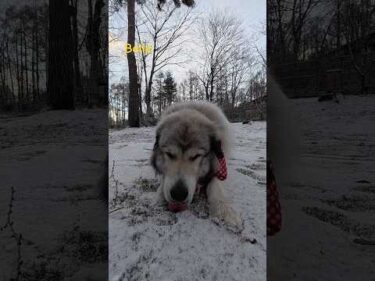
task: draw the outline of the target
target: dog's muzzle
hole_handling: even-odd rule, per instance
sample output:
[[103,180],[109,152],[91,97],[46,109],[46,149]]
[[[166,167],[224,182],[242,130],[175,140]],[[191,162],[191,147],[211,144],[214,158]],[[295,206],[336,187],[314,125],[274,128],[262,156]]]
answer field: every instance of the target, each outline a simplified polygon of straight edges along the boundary
[[187,205],[186,200],[188,196],[188,189],[185,184],[182,180],[178,180],[175,185],[174,185],[170,191],[170,196],[173,201],[168,203],[168,208],[170,211],[177,212],[187,209]]
[[[179,182],[172,188],[171,193],[171,198],[176,201],[172,202],[168,202],[168,209],[173,212],[178,212],[186,210],[188,207],[186,202],[184,202],[188,194],[188,192],[186,188],[181,186],[182,183]],[[215,173],[214,177],[218,178],[219,180],[224,181],[227,177],[227,167],[225,158],[222,152],[218,155],[217,154],[219,165],[217,170]],[[200,193],[207,186],[203,186],[198,182],[197,182],[196,193]]]

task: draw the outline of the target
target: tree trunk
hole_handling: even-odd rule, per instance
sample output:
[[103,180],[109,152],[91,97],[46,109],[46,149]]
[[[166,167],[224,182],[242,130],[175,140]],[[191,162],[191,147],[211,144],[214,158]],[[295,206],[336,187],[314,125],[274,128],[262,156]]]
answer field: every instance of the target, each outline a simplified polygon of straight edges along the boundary
[[[92,57],[92,49],[93,41],[92,43],[93,37],[92,38],[93,15],[92,0],[88,0],[88,14],[87,27],[86,48],[90,56],[91,59]],[[87,93],[86,98],[86,104],[90,107],[92,106],[92,102],[93,90],[94,86],[93,85],[93,79],[91,71],[93,68],[93,62],[90,61],[90,77],[89,77]]]
[[39,80],[39,75],[38,62],[39,58],[38,54],[39,50],[38,41],[38,9],[36,5],[36,0],[34,0],[34,13],[33,34],[33,52],[34,56],[33,73],[33,88],[34,102],[37,101],[39,102],[39,84],[38,86]]
[[31,100],[30,97],[29,87],[28,70],[28,61],[27,56],[28,58],[27,50],[26,33],[24,25],[23,26],[24,44],[24,60],[25,78],[25,84],[26,90],[27,104],[29,105]]
[[14,83],[12,70],[11,63],[11,59],[9,51],[9,42],[8,40],[6,46],[7,54],[8,62],[7,60],[8,65],[8,69],[10,80],[11,86],[11,90],[14,98],[15,92]]
[[22,108],[23,99],[22,94],[22,82],[20,66],[20,61],[19,46],[18,33],[16,36],[15,46],[16,58],[16,64],[17,90],[18,109],[21,110]]
[[152,67],[150,74],[150,75],[147,86],[146,87],[145,94],[146,112],[146,116],[149,117],[152,115],[151,101],[151,97],[152,83],[154,72],[154,68]]
[[122,86],[122,104],[123,102],[122,109],[122,123],[123,127],[125,125],[126,113],[126,100],[127,102],[125,91],[125,86],[126,85]]
[[212,78],[210,86],[209,101],[211,102],[213,101],[214,89],[214,81]]
[[106,98],[104,95],[104,91],[100,91],[99,85],[103,83],[102,71],[102,67],[100,61],[100,34],[101,16],[102,10],[105,5],[103,0],[96,0],[94,10],[93,12],[92,7],[92,1],[88,0],[89,7],[88,26],[87,50],[88,50],[90,57],[90,73],[91,95],[95,99],[97,104],[103,104]]
[[20,73],[20,93],[22,98],[20,99],[22,100],[21,105],[21,109],[22,111],[25,103],[25,99],[24,82],[24,72],[23,55],[23,38],[22,29],[20,32],[20,65],[19,69]]
[[78,45],[78,27],[77,18],[78,0],[74,0],[76,1],[72,1],[73,12],[72,19],[72,30],[73,34],[72,34],[74,49],[73,47],[74,59],[74,91],[75,97],[81,101],[81,103],[83,98],[82,89],[81,78],[79,62]]
[[97,79],[96,81],[97,93],[96,97],[99,105],[107,104],[106,99],[107,101],[106,91],[99,86],[108,84],[107,83],[106,79],[103,75],[103,67],[102,62],[100,58],[101,42],[101,35],[102,13],[103,9],[105,6],[104,0],[96,0],[94,9],[93,26],[94,38],[93,42],[94,44],[93,46],[95,63],[94,65]]
[[[142,104],[142,98],[141,87],[141,83],[139,83],[137,84],[138,88],[138,93],[139,99],[138,97],[139,105],[139,110],[140,118],[140,122],[145,119],[143,119]],[[148,117],[147,113],[146,116]]]
[[234,90],[232,88],[231,93],[231,101],[232,109],[236,108],[235,107],[235,104],[236,94]]
[[[36,99],[36,82],[35,63],[36,65],[35,59],[36,55],[35,52],[36,31],[36,27],[35,29],[36,23],[35,12],[34,14],[33,24],[32,33],[32,38],[31,49],[32,57],[31,66],[32,84],[32,93],[33,103],[35,103]],[[34,2],[34,10],[35,8],[35,0]]]
[[[134,52],[127,53],[129,77],[129,114],[128,118],[130,127],[140,127],[139,116],[138,88],[137,67],[136,60]],[[135,0],[128,0],[128,9],[127,13],[128,23],[128,43],[132,46],[134,46],[135,40]]]
[[70,23],[70,11],[69,0],[49,0],[49,45],[48,68],[48,85],[49,105],[54,109],[74,109],[73,80],[73,70],[72,33]]
[[[152,65],[148,82],[146,85],[145,95],[146,111],[146,118],[150,117],[152,114],[152,109],[150,105],[151,101],[151,93],[153,81],[154,72],[155,72],[156,53],[155,48],[154,47],[152,60]],[[154,36],[154,46],[156,45],[156,39]]]
[[6,85],[6,78],[5,74],[6,69],[5,58],[5,50],[4,37],[6,36],[3,36],[3,42],[1,50],[1,57],[2,61],[0,66],[1,80],[0,100],[0,106],[3,106],[7,104],[8,97],[8,93]]
[[340,41],[341,35],[341,27],[340,8],[341,0],[336,0],[336,14],[337,12],[336,19],[336,48],[339,49],[341,45],[341,39]]
[[137,78],[138,78],[138,82],[137,85],[138,89],[138,93],[139,99],[138,97],[139,104],[140,123],[141,124],[143,120],[145,120],[143,116],[142,103],[142,74],[143,74],[142,70],[142,66],[141,65],[141,69],[138,70],[138,73],[140,73]]
[[[36,94],[39,102],[40,96],[40,88],[39,84],[40,80],[39,69],[39,39],[38,24],[36,27],[36,47],[35,45],[36,51],[36,69],[35,67],[36,75]],[[37,11],[36,13],[36,18],[37,16]]]

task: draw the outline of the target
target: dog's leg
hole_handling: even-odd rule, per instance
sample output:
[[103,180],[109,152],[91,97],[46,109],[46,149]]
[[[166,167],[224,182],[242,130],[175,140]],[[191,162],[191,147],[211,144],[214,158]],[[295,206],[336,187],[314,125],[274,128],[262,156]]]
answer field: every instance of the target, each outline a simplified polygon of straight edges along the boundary
[[222,183],[214,177],[207,187],[207,200],[208,198],[210,216],[219,218],[227,223],[232,226],[238,227],[242,227],[242,220],[240,216],[235,212],[224,195],[224,191],[222,187]]

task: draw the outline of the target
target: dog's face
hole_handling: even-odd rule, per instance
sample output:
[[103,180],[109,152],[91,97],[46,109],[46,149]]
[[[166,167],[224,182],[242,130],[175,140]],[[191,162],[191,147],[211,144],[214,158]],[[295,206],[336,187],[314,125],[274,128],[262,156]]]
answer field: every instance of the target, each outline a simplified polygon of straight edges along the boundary
[[178,202],[186,204],[190,204],[193,198],[198,179],[203,178],[211,174],[214,169],[215,161],[215,152],[212,150],[215,146],[211,144],[216,141],[215,126],[206,119],[188,115],[180,114],[173,114],[164,120],[157,130],[156,139],[151,161],[154,168],[162,177],[161,186],[165,200],[170,203],[173,202]]

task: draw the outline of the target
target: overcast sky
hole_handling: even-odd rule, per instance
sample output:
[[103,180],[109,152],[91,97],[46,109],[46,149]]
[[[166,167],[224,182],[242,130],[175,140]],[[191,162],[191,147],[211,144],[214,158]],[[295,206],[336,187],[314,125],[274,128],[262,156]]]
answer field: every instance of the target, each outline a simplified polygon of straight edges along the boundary
[[[196,0],[197,5],[193,8],[195,13],[203,16],[214,10],[223,10],[234,15],[243,22],[243,28],[247,37],[251,40],[252,44],[256,44],[258,48],[264,50],[265,54],[266,44],[266,35],[259,32],[266,23],[266,0]],[[112,41],[113,36],[109,36],[110,43],[109,47],[110,51],[110,84],[118,82],[121,78],[123,76],[127,77],[127,63],[125,54],[122,51],[127,38],[126,23],[126,18],[125,9],[118,14],[115,14],[109,18],[110,27],[115,27],[109,31],[115,32],[118,39],[118,41]],[[190,62],[182,67],[175,67],[171,66],[164,70],[171,70],[179,83],[185,78],[186,72],[190,69],[195,69],[194,62]],[[186,36],[197,36],[193,33]],[[187,9],[186,7],[182,7],[182,9]]]

